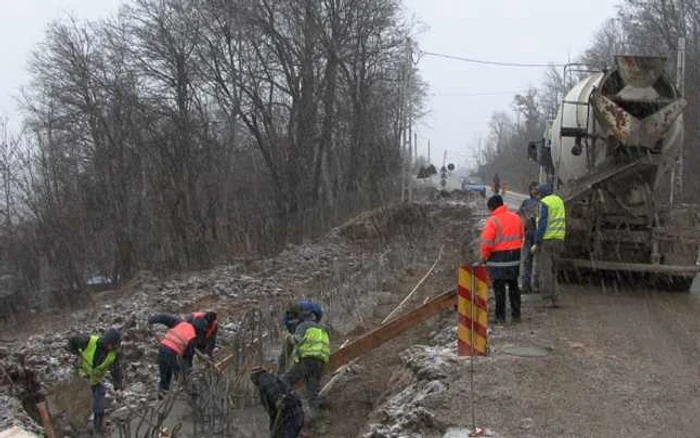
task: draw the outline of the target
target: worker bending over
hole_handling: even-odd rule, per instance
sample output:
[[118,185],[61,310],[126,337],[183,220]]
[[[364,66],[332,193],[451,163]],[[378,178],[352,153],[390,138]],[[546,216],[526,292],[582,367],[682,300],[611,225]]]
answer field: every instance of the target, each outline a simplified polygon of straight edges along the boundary
[[299,312],[300,321],[290,341],[294,343],[293,366],[283,377],[287,384],[293,387],[299,382],[304,381],[306,388],[306,392],[312,417],[316,417],[320,412],[321,401],[319,395],[320,380],[325,366],[329,362],[330,352],[330,337],[328,328],[317,319],[321,313],[308,309]]
[[270,435],[271,438],[297,438],[304,423],[304,416],[301,401],[288,384],[278,377],[268,372],[263,367],[256,367],[251,372],[251,379],[253,383],[259,390],[261,402],[267,413],[270,421],[269,425]]
[[207,326],[205,319],[198,319],[191,323],[169,314],[155,314],[148,319],[148,325],[162,324],[169,328],[160,343],[158,362],[160,377],[158,398],[162,399],[165,393],[169,391],[173,375],[178,379],[181,375],[186,378],[191,368],[196,347],[204,345]]
[[217,314],[211,310],[206,312],[194,312],[187,316],[186,321],[192,324],[198,323],[200,321],[204,321],[206,324],[206,331],[204,337],[203,345],[197,345],[197,349],[201,352],[211,357],[216,347],[218,328]]
[[283,374],[289,371],[294,363],[294,356],[295,343],[293,338],[297,327],[301,321],[301,313],[310,313],[316,322],[320,322],[323,315],[322,307],[317,303],[309,299],[305,299],[289,305],[284,313],[283,320],[284,329],[283,330],[283,344],[278,363],[278,373]]
[[552,307],[558,307],[559,295],[559,288],[556,276],[555,260],[561,256],[563,251],[566,232],[566,214],[564,202],[559,196],[553,193],[551,184],[545,183],[538,186],[538,190],[540,198],[540,214],[538,222],[535,244],[532,248],[532,252],[537,255],[537,262],[542,293],[550,295]]
[[121,343],[121,332],[114,328],[110,328],[101,337],[97,335],[80,335],[71,337],[68,342],[68,350],[79,357],[78,374],[82,377],[88,379],[92,392],[92,400],[93,422],[92,430],[93,436],[101,437],[103,433],[104,413],[105,409],[104,402],[106,390],[102,383],[108,371],[110,371],[114,389],[118,391],[122,389],[122,372],[118,349]]
[[520,217],[508,209],[500,195],[495,195],[487,200],[487,206],[491,214],[487,220],[481,236],[481,248],[482,262],[487,265],[492,280],[496,304],[496,322],[502,324],[506,322],[506,285],[508,289],[513,322],[519,322],[521,317],[521,297],[518,282],[521,248],[524,238],[524,228]]

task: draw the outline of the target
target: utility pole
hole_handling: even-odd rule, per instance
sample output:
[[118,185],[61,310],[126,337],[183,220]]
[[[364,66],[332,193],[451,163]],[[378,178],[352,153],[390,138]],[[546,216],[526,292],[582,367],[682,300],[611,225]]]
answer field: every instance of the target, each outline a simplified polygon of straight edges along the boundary
[[[681,198],[683,195],[684,153],[684,129],[682,129],[680,137],[680,148],[676,162],[672,168],[671,177],[671,184],[670,203],[673,208],[677,197]],[[676,80],[676,86],[680,97],[684,97],[684,85],[686,49],[686,40],[682,36],[678,41],[677,67]]]
[[9,120],[6,116],[3,122],[2,155],[3,181],[4,186],[3,188],[5,196],[6,226],[7,227],[6,231],[12,239],[12,219],[11,212],[12,214],[11,195],[11,154],[8,131]]
[[401,153],[402,167],[401,165],[402,178],[401,201],[405,202],[408,194],[408,201],[412,200],[412,187],[410,175],[410,171],[412,163],[412,120],[413,116],[412,105],[412,70],[413,66],[412,57],[412,47],[411,38],[406,38],[405,59],[402,67],[400,92],[401,94],[400,102],[401,120],[401,132],[402,142]]
[[401,167],[401,202],[405,202],[405,174],[403,166],[405,138],[405,131],[404,127],[405,117],[405,68],[402,68],[399,74],[399,132],[398,139],[399,143],[398,148]]
[[[417,158],[417,133],[413,131],[412,141],[409,145],[410,152],[409,153],[409,163],[408,167],[409,179],[408,192],[409,190],[409,197],[408,195],[409,203],[413,201],[413,172],[413,165]],[[409,136],[412,129],[412,124],[409,120]]]
[[428,139],[427,150],[427,158],[428,164],[431,164],[431,148],[430,139]]

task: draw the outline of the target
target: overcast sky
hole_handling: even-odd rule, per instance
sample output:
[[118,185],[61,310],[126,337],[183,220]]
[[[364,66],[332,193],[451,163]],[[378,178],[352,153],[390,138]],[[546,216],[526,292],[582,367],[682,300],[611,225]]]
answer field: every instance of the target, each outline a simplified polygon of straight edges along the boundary
[[[528,63],[562,63],[575,58],[587,47],[593,35],[603,21],[615,14],[617,0],[590,0],[586,1],[552,0],[404,0],[408,13],[424,24],[425,30],[416,35],[422,50],[485,60]],[[427,154],[427,139],[431,139],[433,162],[437,153],[441,164],[443,150],[448,150],[448,160],[460,164],[472,157],[478,136],[486,136],[491,112],[499,110],[511,111],[512,92],[539,85],[546,69],[519,69],[479,65],[426,56],[419,61],[420,72],[430,86],[429,115],[418,128],[419,142],[419,153]],[[466,96],[466,94],[500,93],[487,96]]]
[[27,65],[32,51],[43,39],[45,28],[51,21],[67,17],[71,14],[80,19],[98,19],[116,12],[123,0],[0,0],[2,11],[0,15],[0,59],[3,63],[0,67],[0,115],[9,118],[12,126],[16,127],[19,119],[17,112],[16,99],[19,94],[20,88],[28,83]]
[[[559,0],[404,0],[408,15],[424,24],[417,38],[423,50],[486,60],[533,63],[564,62],[574,58],[586,48],[593,34],[603,21],[614,14],[617,0],[595,0],[581,1]],[[518,92],[539,84],[545,69],[521,69],[493,67],[425,56],[420,59],[419,66],[422,75],[429,85],[431,95],[428,102],[430,113],[418,127],[419,153],[426,154],[427,140],[431,139],[433,158],[442,156],[444,150],[448,150],[448,160],[459,164],[471,157],[478,137],[486,135],[490,114],[497,110],[511,110],[512,92]],[[71,14],[81,19],[97,19],[116,12],[123,0],[2,0],[4,10],[0,16],[0,58],[4,61],[0,70],[0,114],[8,117],[14,127],[19,120],[15,101],[21,87],[29,81],[26,69],[30,53],[43,38],[45,26],[51,21]],[[486,96],[467,96],[484,93],[500,93]]]

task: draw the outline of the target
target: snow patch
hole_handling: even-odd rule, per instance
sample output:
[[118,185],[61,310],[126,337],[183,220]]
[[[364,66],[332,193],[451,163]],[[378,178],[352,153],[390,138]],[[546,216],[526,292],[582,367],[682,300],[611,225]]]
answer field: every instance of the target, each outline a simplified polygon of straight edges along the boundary
[[[465,428],[449,428],[443,437],[444,438],[466,438],[470,437],[471,429]],[[482,434],[478,435],[479,436],[495,438],[499,438],[501,436],[488,429],[484,429]],[[478,426],[476,430],[479,430]]]
[[19,400],[8,395],[0,395],[0,432],[14,427],[18,427],[37,436],[42,436],[43,428],[36,423],[27,413]]
[[370,431],[363,436],[367,438],[393,438],[404,437],[409,438],[425,436],[426,431],[441,431],[445,428],[423,404],[426,400],[444,392],[448,389],[448,385],[445,381],[450,374],[450,370],[457,362],[457,358],[450,347],[415,345],[402,352],[400,356],[415,381],[398,393],[391,397],[380,407],[379,412],[382,418],[381,423],[370,425]]

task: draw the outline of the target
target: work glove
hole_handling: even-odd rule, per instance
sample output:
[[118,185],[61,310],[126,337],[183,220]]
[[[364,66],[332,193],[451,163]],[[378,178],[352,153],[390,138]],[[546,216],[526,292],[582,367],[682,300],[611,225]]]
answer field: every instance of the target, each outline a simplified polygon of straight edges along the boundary
[[539,252],[539,247],[536,243],[535,245],[532,245],[530,249],[532,254],[535,255]]

